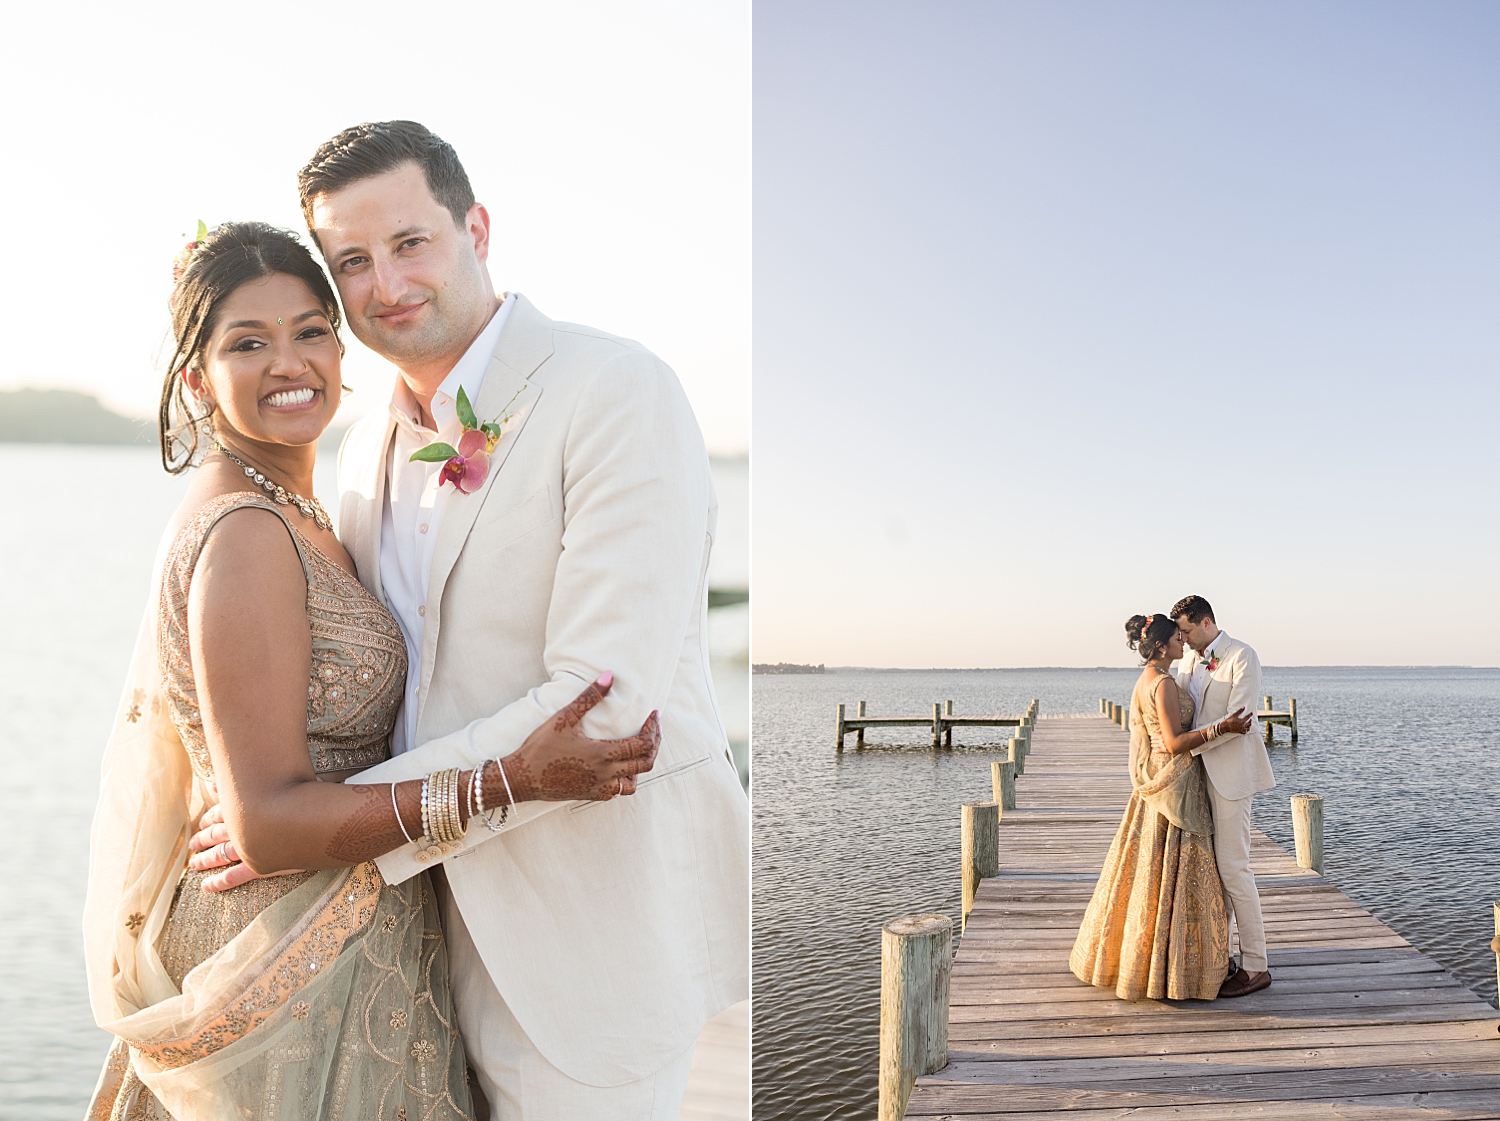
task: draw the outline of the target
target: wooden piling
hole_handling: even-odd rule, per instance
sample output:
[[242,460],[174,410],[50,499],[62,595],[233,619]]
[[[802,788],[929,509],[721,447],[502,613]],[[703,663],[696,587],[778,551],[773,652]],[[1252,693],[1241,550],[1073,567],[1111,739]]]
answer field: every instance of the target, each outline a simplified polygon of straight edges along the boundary
[[1500,979],[1500,901],[1494,902],[1494,920],[1496,936],[1491,945],[1492,950],[1496,953],[1497,963],[1497,979]]
[[1291,740],[1294,745],[1298,741],[1297,702],[1295,698],[1289,698],[1289,705],[1290,729]]
[[951,919],[941,914],[909,915],[886,922],[882,929],[882,957],[878,1121],[902,1121],[915,1078],[941,1070],[947,1064],[949,997],[952,957]]
[[992,762],[992,796],[994,801],[999,804],[1002,816],[1005,810],[1015,810],[1015,765],[1010,760]]
[[[1268,720],[1263,723],[1263,732],[1264,742],[1267,747],[1272,746],[1274,742],[1273,724]],[[1263,699],[1263,711],[1269,712],[1274,708],[1272,695],[1265,695]]]
[[[944,736],[944,745],[951,748],[952,744],[953,729],[951,725],[946,728]],[[954,715],[954,702],[948,699],[945,703],[945,715],[950,717]]]
[[962,892],[961,933],[965,926],[981,879],[998,875],[998,841],[999,805],[993,801],[961,804],[961,868]]
[[1018,737],[1012,737],[1008,743],[1009,762],[1012,766],[1014,775],[1025,775],[1025,741]]
[[[856,749],[865,747],[865,726],[860,726],[856,731]],[[866,716],[866,701],[860,700],[857,704],[857,716],[862,718]]]
[[1324,868],[1323,821],[1323,796],[1314,794],[1300,794],[1291,796],[1291,802],[1297,863],[1299,867],[1310,869],[1322,875]]
[[845,705],[841,703],[836,706],[836,752],[842,753],[844,746],[845,726]]
[[938,702],[934,702],[932,707],[933,749],[941,748],[942,728],[942,705]]

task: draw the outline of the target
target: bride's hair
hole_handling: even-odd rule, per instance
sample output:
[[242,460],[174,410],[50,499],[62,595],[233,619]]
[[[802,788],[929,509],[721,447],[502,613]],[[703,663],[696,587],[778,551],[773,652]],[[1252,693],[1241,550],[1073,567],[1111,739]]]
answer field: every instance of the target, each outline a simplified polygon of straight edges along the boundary
[[244,283],[282,273],[303,281],[324,309],[337,339],[342,320],[337,299],[325,273],[295,233],[260,222],[226,222],[209,232],[185,253],[170,301],[174,350],[165,374],[158,412],[160,450],[165,471],[176,475],[194,463],[205,431],[211,430],[210,414],[195,409],[180,375],[188,368],[200,368],[204,351],[216,325],[224,301]]
[[1125,624],[1128,648],[1139,653],[1143,663],[1150,662],[1162,656],[1177,627],[1171,617],[1163,614],[1156,614],[1151,616],[1133,615]]

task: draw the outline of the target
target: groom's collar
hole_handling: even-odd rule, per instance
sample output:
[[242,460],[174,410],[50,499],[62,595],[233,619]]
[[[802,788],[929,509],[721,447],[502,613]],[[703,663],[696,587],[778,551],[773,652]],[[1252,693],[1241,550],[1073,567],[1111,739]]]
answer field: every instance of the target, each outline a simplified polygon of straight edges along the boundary
[[[462,388],[471,404],[478,401],[488,366],[516,303],[515,297],[506,293],[490,319],[435,392],[431,405],[437,434],[457,439],[454,429],[458,427],[456,404],[457,392]],[[422,429],[416,419],[419,412],[416,400],[405,380],[398,374],[393,389],[390,411],[396,422],[421,439],[427,439],[433,434]]]
[[1211,654],[1223,645],[1230,641],[1229,637],[1226,632],[1221,629],[1213,641],[1209,643],[1202,653],[1205,657]]

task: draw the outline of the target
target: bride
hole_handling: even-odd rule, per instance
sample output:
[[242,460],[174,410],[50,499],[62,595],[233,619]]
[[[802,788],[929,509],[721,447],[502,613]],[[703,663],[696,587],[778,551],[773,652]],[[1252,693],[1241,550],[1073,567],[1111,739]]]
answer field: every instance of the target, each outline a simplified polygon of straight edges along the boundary
[[[337,409],[341,389],[340,309],[322,270],[293,234],[259,223],[228,223],[200,236],[182,255],[171,301],[175,342],[160,409],[163,464],[171,474],[201,463],[158,553],[152,594],[104,761],[100,801],[93,829],[85,933],[91,1002],[99,1024],[116,1036],[88,1113],[89,1119],[459,1119],[474,1115],[448,982],[445,946],[427,873],[395,886],[385,883],[371,859],[421,836],[438,856],[459,840],[472,817],[498,822],[517,801],[605,798],[634,792],[636,775],[650,768],[660,739],[654,719],[627,741],[594,741],[578,731],[579,717],[610,689],[607,674],[503,761],[393,785],[342,786],[344,779],[388,757],[390,733],[405,691],[406,647],[396,619],[361,584],[311,488],[316,444]],[[239,842],[188,858],[194,822],[217,803]]]
[[1241,709],[1206,729],[1184,732],[1194,721],[1193,699],[1178,687],[1169,667],[1183,655],[1183,639],[1170,616],[1134,616],[1126,623],[1127,643],[1145,662],[1130,702],[1130,771],[1133,790],[1071,952],[1070,969],[1082,982],[1114,990],[1121,999],[1214,999],[1231,969],[1228,919],[1213,847],[1213,826],[1204,765],[1193,751],[1221,734],[1244,734],[1251,722]]

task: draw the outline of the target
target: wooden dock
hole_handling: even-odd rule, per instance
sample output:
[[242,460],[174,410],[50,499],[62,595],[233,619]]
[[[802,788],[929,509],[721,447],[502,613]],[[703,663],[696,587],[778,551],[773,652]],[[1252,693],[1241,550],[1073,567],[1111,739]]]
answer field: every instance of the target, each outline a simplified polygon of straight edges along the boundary
[[[1500,1013],[1325,880],[1256,830],[1252,853],[1266,921],[1273,986],[1247,997],[1209,1002],[1126,1001],[1077,981],[1068,970],[1068,952],[1130,792],[1126,733],[1103,716],[1040,717],[1024,777],[1016,779],[1017,809],[1004,811],[999,826],[999,876],[982,880],[950,975],[947,1066],[916,1081],[905,1113],[909,1117],[1018,1121],[1067,1116],[1093,1121],[1222,1121],[1247,1118],[1274,1120],[1500,1119]],[[976,765],[975,797],[984,796],[987,775]]]
[[856,748],[865,747],[865,730],[869,728],[888,727],[930,727],[932,747],[952,746],[952,730],[956,727],[1021,727],[1028,724],[1028,718],[1033,712],[1020,715],[997,714],[993,715],[956,715],[953,700],[933,703],[931,715],[909,716],[867,716],[866,701],[860,700],[857,704],[855,717],[847,717],[845,704],[836,705],[835,747],[838,752],[844,751],[846,732],[856,732]]

